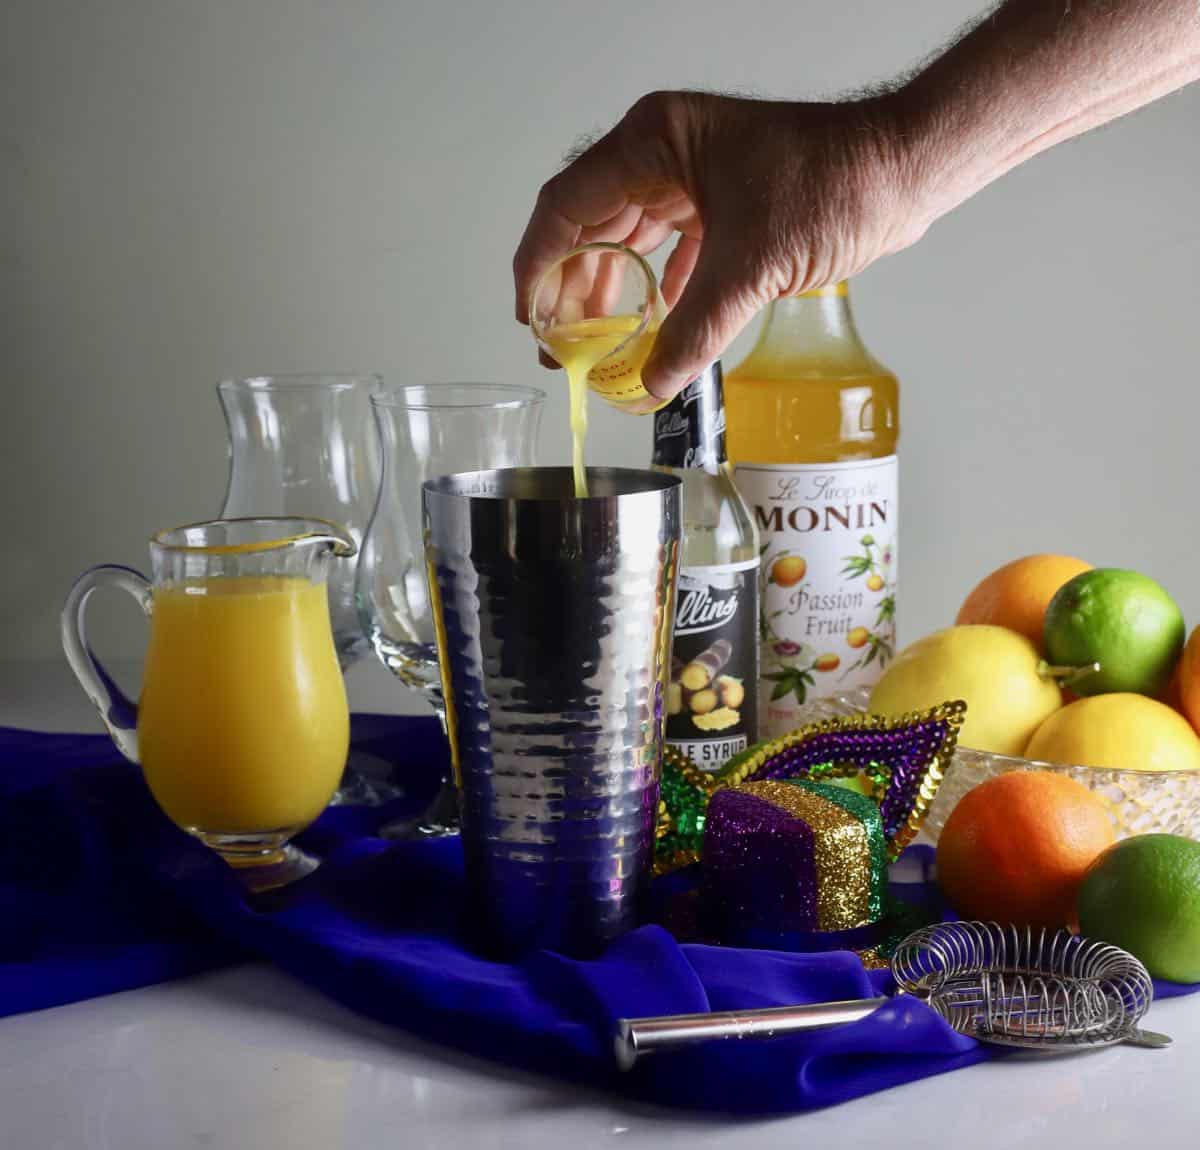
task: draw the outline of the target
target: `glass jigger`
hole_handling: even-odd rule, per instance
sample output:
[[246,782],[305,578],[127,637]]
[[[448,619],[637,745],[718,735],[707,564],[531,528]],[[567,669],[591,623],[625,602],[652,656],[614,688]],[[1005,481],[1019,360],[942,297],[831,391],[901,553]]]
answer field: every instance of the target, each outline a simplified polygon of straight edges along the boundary
[[[279,887],[313,871],[318,862],[288,842],[325,810],[343,772],[349,741],[349,711],[331,630],[325,582],[333,560],[353,557],[356,544],[336,525],[312,519],[261,518],[211,521],[160,532],[150,541],[152,580],[124,567],[100,566],[83,573],[71,590],[62,617],[62,638],[67,659],[122,754],[140,765],[154,798],[170,820],[217,852],[254,892]],[[140,702],[136,707],[118,691],[89,650],[85,636],[85,611],[92,592],[101,586],[117,586],[132,594],[152,620]]]
[[[441,383],[384,389],[370,398],[383,452],[383,471],[378,502],[364,539],[358,570],[358,594],[364,629],[377,656],[403,684],[421,692],[445,725],[433,612],[430,601],[423,545],[421,490],[424,480],[465,471],[532,466],[545,393],[535,388],[487,383]],[[457,794],[451,778],[445,777],[432,806],[416,819],[386,824],[380,833],[386,838],[404,838],[458,833]]]
[[[341,524],[360,546],[378,491],[380,468],[378,442],[371,421],[369,395],[383,385],[379,375],[298,373],[225,380],[216,388],[228,428],[230,469],[221,516],[314,516]],[[327,580],[330,615],[339,662],[344,671],[370,650],[355,599],[355,563],[343,562],[332,565]],[[334,802],[375,804],[394,797],[401,792],[386,781],[389,766],[381,760],[353,752]]]
[[637,413],[653,410],[664,402],[648,394],[641,383],[641,369],[650,353],[665,311],[653,269],[639,253],[618,243],[592,243],[573,249],[548,268],[536,283],[530,297],[530,328],[541,349],[570,373],[580,372],[586,379],[588,387],[617,407]]

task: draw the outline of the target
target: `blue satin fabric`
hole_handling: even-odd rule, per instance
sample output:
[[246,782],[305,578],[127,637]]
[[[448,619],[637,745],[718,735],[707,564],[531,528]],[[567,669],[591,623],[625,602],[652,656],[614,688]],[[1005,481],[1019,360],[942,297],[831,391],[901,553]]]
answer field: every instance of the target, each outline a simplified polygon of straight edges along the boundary
[[[107,738],[0,730],[0,1015],[32,1010],[170,979],[249,958],[265,958],[355,1010],[473,1054],[677,1106],[762,1114],[827,1105],[981,1060],[994,1054],[954,1032],[918,1001],[897,998],[858,1024],[762,1043],[716,1043],[646,1059],[628,1076],[617,1075],[611,1055],[611,1032],[618,1017],[770,1006],[873,996],[889,988],[886,973],[868,973],[849,952],[795,954],[680,943],[661,925],[647,925],[618,940],[598,961],[579,961],[540,951],[513,965],[488,961],[463,944],[461,851],[455,839],[393,845],[371,836],[375,826],[401,809],[331,808],[303,838],[303,845],[325,859],[314,877],[250,905],[223,864],[164,820],[135,769],[120,761]],[[414,808],[431,794],[443,752],[434,720],[355,716],[354,745],[398,762]],[[658,883],[662,906],[682,883],[677,877]],[[919,885],[906,893],[917,900],[932,893]],[[1164,995],[1200,988],[1159,986]]]

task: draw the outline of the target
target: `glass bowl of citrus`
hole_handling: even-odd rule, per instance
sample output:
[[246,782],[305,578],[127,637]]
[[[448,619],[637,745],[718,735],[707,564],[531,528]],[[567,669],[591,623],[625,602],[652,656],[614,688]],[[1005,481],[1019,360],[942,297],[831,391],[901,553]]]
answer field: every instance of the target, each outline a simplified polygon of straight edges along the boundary
[[[936,843],[949,814],[969,790],[993,777],[1012,771],[1047,771],[1073,778],[1106,800],[1119,838],[1151,833],[1171,833],[1200,840],[1200,764],[1157,769],[1099,767],[980,751],[959,745],[932,803],[921,832],[926,840]],[[797,724],[802,726],[828,719],[867,713],[871,690],[864,687],[810,701],[801,708]],[[1145,714],[1125,713],[1118,722],[1092,722],[1087,729],[1105,736],[1111,744],[1128,739],[1147,739],[1146,721],[1153,723],[1161,714],[1148,707]],[[1131,709],[1139,709],[1129,696],[1095,696],[1095,700],[1119,698]],[[1056,733],[1051,729],[1042,743],[1050,752],[1054,749],[1051,739]],[[1060,733],[1053,741],[1067,744],[1067,733]],[[1168,729],[1162,737],[1169,739],[1172,732]]]

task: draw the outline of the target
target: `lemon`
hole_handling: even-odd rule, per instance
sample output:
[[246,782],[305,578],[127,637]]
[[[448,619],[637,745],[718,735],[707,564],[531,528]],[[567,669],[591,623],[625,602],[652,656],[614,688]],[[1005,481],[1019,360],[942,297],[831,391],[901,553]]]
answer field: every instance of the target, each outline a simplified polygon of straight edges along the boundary
[[1178,835],[1148,834],[1124,840],[1105,851],[1087,871],[1077,895],[1077,909],[1080,931],[1086,937],[1116,944],[1138,957],[1154,977],[1185,983],[1200,981],[1200,843]]
[[1186,719],[1164,704],[1134,693],[1114,693],[1077,700],[1047,718],[1031,738],[1025,750],[1026,758],[1047,762],[1085,765],[1095,767],[1152,771],[1200,769],[1200,740]]
[[1161,696],[1182,649],[1186,635],[1183,614],[1167,592],[1155,581],[1137,572],[1110,568],[1087,571],[1072,578],[1057,591],[1046,608],[1043,636],[1044,648],[1050,663],[1072,666],[1100,663],[1100,670],[1071,681],[1067,684],[1075,694],[1089,696],[1112,692],[1136,692],[1153,697]]
[[928,709],[947,701],[964,700],[967,704],[966,717],[958,739],[963,746],[995,753],[1020,756],[1032,734],[1047,716],[1062,707],[1061,692],[1054,682],[1039,675],[1039,652],[1028,638],[1001,626],[981,625],[957,625],[924,637],[901,651],[875,686],[868,706],[871,713],[894,716]]

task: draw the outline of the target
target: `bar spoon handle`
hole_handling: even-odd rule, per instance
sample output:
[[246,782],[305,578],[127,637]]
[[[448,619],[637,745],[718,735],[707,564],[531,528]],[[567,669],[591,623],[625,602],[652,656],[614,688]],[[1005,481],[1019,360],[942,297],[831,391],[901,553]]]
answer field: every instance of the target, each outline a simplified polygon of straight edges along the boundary
[[765,1038],[834,1026],[862,1019],[890,1000],[885,997],[750,1010],[703,1013],[618,1020],[613,1044],[618,1067],[623,1071],[630,1070],[641,1055],[717,1039]]

